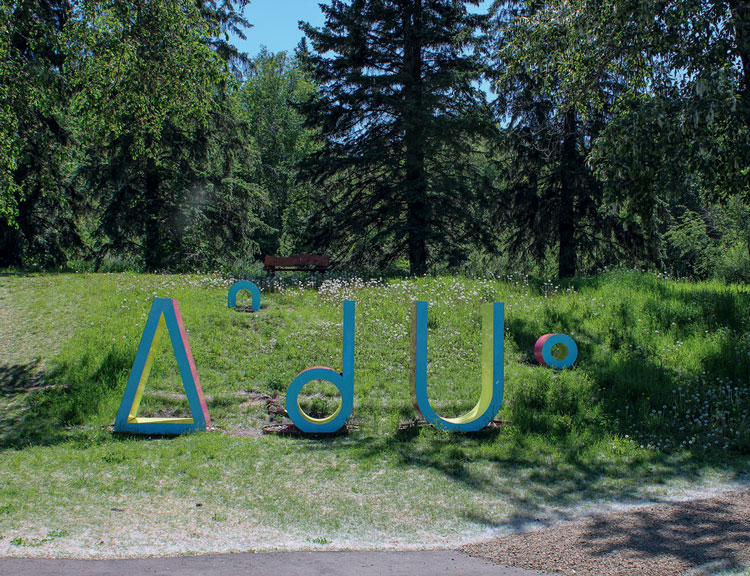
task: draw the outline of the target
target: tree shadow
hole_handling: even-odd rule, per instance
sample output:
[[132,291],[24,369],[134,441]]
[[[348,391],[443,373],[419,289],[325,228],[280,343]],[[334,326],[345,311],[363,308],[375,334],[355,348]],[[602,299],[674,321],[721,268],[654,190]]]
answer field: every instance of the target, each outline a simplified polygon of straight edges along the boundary
[[46,384],[51,381],[47,373],[39,367],[38,360],[24,364],[0,364],[0,397],[2,401],[0,408],[0,449],[11,448],[17,449],[38,443],[42,439],[48,439],[50,443],[56,443],[62,434],[54,420],[37,413],[34,409],[33,398],[44,393],[45,388],[52,388],[55,384]]
[[0,396],[7,398],[38,388],[42,382],[42,375],[38,359],[34,361],[22,364],[0,364]]
[[712,566],[724,569],[739,569],[750,560],[750,525],[747,521],[748,506],[719,500],[701,500],[671,505],[661,513],[655,514],[646,509],[592,518],[581,540],[586,554],[597,557],[606,557],[616,550],[629,556],[644,560],[667,557],[677,558],[694,567]]
[[[573,329],[580,354],[574,369],[583,372],[593,385],[589,404],[598,408],[602,417],[597,425],[617,435],[639,430],[641,443],[646,444],[661,436],[675,445],[692,450],[684,444],[701,431],[683,422],[664,428],[664,421],[657,417],[673,406],[685,411],[685,392],[675,392],[678,387],[700,396],[709,403],[718,397],[717,388],[730,385],[740,391],[732,405],[715,411],[714,418],[725,418],[716,425],[727,427],[727,418],[733,418],[736,435],[723,439],[737,450],[746,453],[750,448],[750,431],[742,422],[742,405],[749,392],[750,357],[742,340],[750,327],[750,292],[733,286],[722,289],[704,289],[677,283],[665,283],[646,276],[624,279],[631,282],[642,280],[633,287],[649,293],[641,309],[634,313],[625,301],[614,300],[609,307],[616,307],[608,330],[587,331],[586,307],[545,306],[532,321],[512,316],[506,320],[509,332],[518,349],[526,353],[528,364],[540,326],[550,327],[548,331]],[[674,331],[677,346],[680,340],[706,337],[707,345],[701,347],[700,368],[689,373],[660,356],[656,340],[643,340],[643,330],[665,333]],[[578,287],[601,287],[602,279],[596,278],[572,281]],[[527,419],[523,426],[546,421],[540,417]],[[545,411],[545,407],[528,405],[526,412]],[[639,322],[644,313],[650,328],[642,327]],[[733,395],[723,390],[724,397]]]
[[[359,437],[355,445],[346,445],[346,456],[365,461],[387,452],[396,456],[395,471],[416,468],[432,470],[469,490],[509,505],[509,515],[474,509],[459,512],[466,520],[495,528],[512,526],[519,527],[551,521],[550,510],[580,508],[603,501],[643,502],[645,486],[699,484],[707,468],[721,471],[728,480],[748,481],[748,459],[738,455],[739,445],[726,453],[712,452],[685,445],[680,452],[642,450],[635,446],[648,444],[646,434],[672,440],[671,446],[679,446],[688,432],[680,432],[680,424],[663,426],[651,411],[673,402],[670,395],[680,382],[684,385],[685,373],[642,348],[635,315],[624,302],[617,310],[607,342],[597,342],[603,335],[587,329],[585,307],[556,309],[549,305],[532,323],[511,315],[505,321],[516,346],[530,358],[541,325],[553,329],[566,326],[574,328],[580,354],[574,370],[582,372],[582,378],[549,372],[550,378],[538,378],[535,385],[570,386],[576,402],[554,402],[549,394],[542,394],[543,406],[527,405],[526,412],[539,414],[539,418],[515,419],[517,406],[508,410],[517,432],[485,431],[482,435],[444,434],[434,430],[412,428],[374,437]],[[683,322],[690,317],[670,316],[670,307],[658,304],[672,302],[678,313],[689,301],[701,326],[728,327],[735,332],[747,326],[750,294],[728,291],[724,293],[686,291],[649,279],[642,288],[650,293],[645,311],[653,316],[658,326],[683,323],[682,330],[697,329]],[[750,367],[733,346],[731,333],[702,360],[703,366],[718,376],[736,375],[743,370],[742,385],[747,388]],[[629,447],[621,453],[614,448],[600,459],[583,445],[623,441],[626,431],[632,436],[635,427],[642,436],[625,442]],[[326,443],[309,442],[310,450],[343,450],[343,446],[334,440]],[[506,399],[533,402],[538,397],[512,398],[510,386]],[[533,383],[515,382],[516,389]],[[572,404],[574,411],[557,414],[557,410],[568,410]],[[590,285],[599,285],[601,279],[591,279]]]
[[0,364],[0,449],[17,449],[37,445],[54,445],[71,439],[72,431],[80,429],[94,420],[101,419],[101,414],[108,411],[113,398],[121,394],[132,360],[127,353],[113,347],[97,366],[85,356],[74,363],[62,363],[50,368],[42,368],[35,362],[24,364]]
[[[595,461],[582,452],[580,441],[573,436],[556,438],[546,447],[541,448],[526,436],[509,433],[502,429],[488,430],[472,434],[450,434],[427,428],[408,428],[391,435],[374,437],[356,433],[346,438],[307,439],[304,443],[305,451],[334,453],[338,458],[366,462],[390,456],[394,461],[392,474],[404,474],[404,482],[409,482],[409,469],[429,470],[476,494],[484,501],[488,498],[502,504],[500,509],[472,507],[456,511],[457,515],[472,523],[491,528],[524,528],[530,525],[549,525],[575,511],[605,502],[642,503],[646,497],[643,487],[671,483],[696,485],[702,480],[705,466],[721,468],[728,480],[749,481],[747,461],[741,459],[720,464],[704,462],[689,455],[678,457],[655,453],[638,453],[625,462],[616,459]],[[667,502],[652,494],[648,496],[648,502]]]

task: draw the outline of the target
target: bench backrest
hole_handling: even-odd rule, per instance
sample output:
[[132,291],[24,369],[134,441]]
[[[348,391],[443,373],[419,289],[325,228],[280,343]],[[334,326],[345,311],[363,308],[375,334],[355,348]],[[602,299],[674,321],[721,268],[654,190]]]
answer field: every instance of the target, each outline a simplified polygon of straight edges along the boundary
[[309,254],[300,254],[286,257],[282,257],[266,256],[264,262],[265,266],[278,267],[297,267],[304,266],[325,267],[329,267],[329,258],[323,255]]

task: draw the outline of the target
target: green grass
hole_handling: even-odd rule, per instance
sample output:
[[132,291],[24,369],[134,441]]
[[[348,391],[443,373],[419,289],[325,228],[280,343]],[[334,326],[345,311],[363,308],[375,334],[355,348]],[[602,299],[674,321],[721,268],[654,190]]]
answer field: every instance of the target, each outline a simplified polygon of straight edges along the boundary
[[[107,529],[147,515],[152,525],[171,535],[162,550],[211,551],[210,543],[223,536],[237,549],[319,545],[394,546],[446,543],[479,536],[489,530],[516,527],[608,501],[637,500],[679,489],[747,480],[750,469],[750,293],[746,287],[677,281],[637,272],[615,272],[558,285],[519,277],[478,280],[450,277],[392,280],[329,279],[321,284],[310,279],[264,287],[262,310],[254,314],[226,309],[228,280],[220,277],[120,274],[0,275],[0,443],[0,553],[28,547],[50,550],[72,541],[124,546]],[[105,427],[113,422],[153,297],[178,299],[216,432],[176,438],[149,438],[114,435]],[[430,301],[428,386],[431,400],[442,416],[454,416],[472,407],[479,391],[480,303],[494,301],[506,302],[506,395],[499,417],[510,422],[505,428],[463,435],[422,428],[398,431],[399,423],[416,418],[409,396],[409,313],[414,298]],[[267,418],[265,406],[251,401],[254,393],[282,392],[300,370],[318,364],[340,369],[342,303],[347,298],[357,302],[354,432],[322,440],[258,435]],[[139,414],[183,414],[187,409],[167,338],[163,338]],[[548,332],[570,333],[579,345],[579,358],[573,370],[555,372],[532,362],[534,340]],[[324,414],[336,408],[335,388],[312,384],[306,387],[308,408]],[[245,540],[236,536],[238,530],[253,532]]]

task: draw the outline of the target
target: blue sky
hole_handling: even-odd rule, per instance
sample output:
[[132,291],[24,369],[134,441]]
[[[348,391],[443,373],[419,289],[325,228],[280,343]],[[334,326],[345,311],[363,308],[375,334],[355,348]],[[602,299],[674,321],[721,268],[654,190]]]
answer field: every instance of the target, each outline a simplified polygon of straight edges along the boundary
[[248,53],[251,57],[257,55],[262,44],[272,52],[293,51],[304,34],[298,29],[298,21],[303,20],[317,26],[323,25],[323,16],[316,0],[252,0],[250,5],[245,9],[245,15],[253,27],[246,31],[247,41],[236,39],[236,44],[240,50]]
[[[250,5],[245,9],[245,15],[253,27],[246,31],[247,41],[236,39],[236,44],[240,50],[248,53],[251,57],[257,55],[262,45],[266,46],[271,52],[287,51],[292,52],[304,34],[298,28],[298,21],[302,20],[310,23],[315,26],[320,26],[324,23],[318,0],[252,0]],[[483,4],[490,4],[486,0]]]

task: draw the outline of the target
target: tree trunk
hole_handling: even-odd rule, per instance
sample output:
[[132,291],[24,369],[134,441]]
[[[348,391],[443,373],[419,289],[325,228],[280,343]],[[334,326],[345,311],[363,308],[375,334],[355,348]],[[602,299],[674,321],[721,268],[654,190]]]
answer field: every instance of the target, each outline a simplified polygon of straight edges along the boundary
[[404,60],[405,75],[403,119],[405,131],[406,175],[405,188],[407,211],[407,239],[410,273],[414,275],[425,274],[427,267],[427,237],[429,233],[429,208],[427,200],[427,187],[425,171],[424,128],[423,108],[422,47],[419,36],[422,24],[422,0],[413,0],[404,10],[404,27],[405,31]]
[[163,249],[161,237],[161,220],[162,204],[160,196],[160,175],[153,159],[149,158],[147,162],[145,177],[145,198],[146,214],[144,248],[144,262],[147,269],[153,271],[162,266],[163,262]]
[[577,250],[575,236],[576,221],[575,204],[579,168],[576,148],[577,134],[576,126],[577,122],[575,109],[571,108],[565,113],[564,131],[561,154],[561,172],[560,195],[558,229],[559,251],[558,262],[558,277],[563,278],[573,277],[576,273]]

